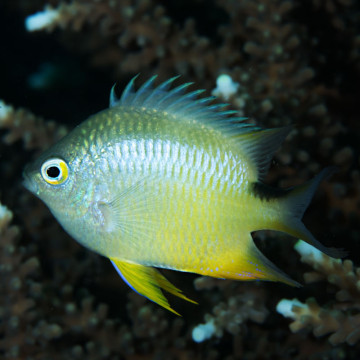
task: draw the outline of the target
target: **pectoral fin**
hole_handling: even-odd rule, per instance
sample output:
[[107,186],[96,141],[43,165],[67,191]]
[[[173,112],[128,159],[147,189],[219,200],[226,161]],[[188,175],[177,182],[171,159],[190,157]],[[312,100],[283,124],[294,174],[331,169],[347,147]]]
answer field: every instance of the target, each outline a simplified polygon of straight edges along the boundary
[[156,269],[142,265],[120,261],[116,259],[110,259],[115,268],[124,281],[135,291],[175,314],[180,316],[181,315],[171,308],[167,300],[163,294],[161,288],[172,294],[190,302],[197,304],[196,302],[183,295],[180,290],[173,285],[162,275]]

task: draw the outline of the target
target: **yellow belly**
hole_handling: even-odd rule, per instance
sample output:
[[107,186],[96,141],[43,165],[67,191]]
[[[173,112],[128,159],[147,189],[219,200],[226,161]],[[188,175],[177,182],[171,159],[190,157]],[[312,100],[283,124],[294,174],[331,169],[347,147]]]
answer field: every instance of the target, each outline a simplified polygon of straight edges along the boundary
[[[213,187],[203,189],[186,186],[182,184],[158,184],[151,190],[144,193],[152,194],[146,202],[142,197],[141,205],[136,208],[136,199],[140,194],[129,198],[128,215],[122,217],[129,222],[118,234],[117,241],[118,251],[112,251],[106,256],[120,258],[124,260],[144,265],[160,267],[204,274],[211,272],[216,272],[220,273],[225,264],[239,263],[240,256],[247,253],[250,232],[258,230],[263,222],[264,214],[260,200],[255,198],[248,192],[245,183],[243,191],[234,188],[230,188],[223,192],[219,192]],[[128,207],[124,202],[123,207]]]

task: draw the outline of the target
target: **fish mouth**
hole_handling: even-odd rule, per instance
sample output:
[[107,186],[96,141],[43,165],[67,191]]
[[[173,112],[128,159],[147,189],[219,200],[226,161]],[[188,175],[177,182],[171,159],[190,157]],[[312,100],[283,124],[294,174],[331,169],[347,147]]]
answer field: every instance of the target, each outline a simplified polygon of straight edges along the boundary
[[28,166],[24,168],[23,175],[23,180],[22,184],[26,189],[35,194],[38,194],[39,190],[39,187],[35,180],[28,175],[28,170],[27,172]]

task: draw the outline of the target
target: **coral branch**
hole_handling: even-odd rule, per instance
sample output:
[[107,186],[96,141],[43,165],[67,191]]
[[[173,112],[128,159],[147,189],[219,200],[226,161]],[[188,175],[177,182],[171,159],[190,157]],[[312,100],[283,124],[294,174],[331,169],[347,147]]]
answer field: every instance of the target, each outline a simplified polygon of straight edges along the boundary
[[25,149],[29,150],[32,149],[45,149],[65,135],[67,131],[64,126],[59,126],[53,121],[45,121],[41,118],[36,116],[29,111],[21,108],[16,110],[11,106],[6,104],[0,100],[0,129],[8,130],[8,131],[3,140],[8,145],[15,143],[17,141],[22,140],[24,144]]
[[11,224],[13,213],[0,203],[0,276],[2,280],[0,283],[0,294],[7,294],[2,299],[0,311],[0,353],[5,350],[15,358],[18,354],[20,344],[25,341],[26,333],[26,324],[31,317],[32,310],[35,305],[35,301],[30,298],[22,296],[22,291],[26,288],[33,287],[35,284],[30,285],[27,281],[28,277],[38,270],[39,264],[38,260],[34,257],[26,258],[21,248],[17,247],[17,240],[19,233],[19,228]]
[[230,297],[226,303],[221,303],[215,306],[213,310],[213,315],[209,314],[205,315],[205,324],[200,324],[195,327],[192,332],[192,337],[195,342],[200,342],[209,339],[213,336],[222,337],[224,330],[233,335],[238,335],[241,331],[242,327],[250,320],[259,324],[264,322],[268,314],[268,310],[265,306],[261,292],[256,291],[247,291],[238,295]]
[[290,300],[282,299],[277,306],[277,311],[286,317],[292,318],[294,320],[290,325],[291,332],[297,332],[301,330],[312,330],[314,335],[318,337],[325,335],[332,334],[329,338],[329,341],[333,346],[345,342],[352,346],[360,340],[360,268],[355,268],[353,264],[350,260],[341,261],[329,257],[305,243],[299,240],[295,248],[301,255],[301,261],[313,267],[314,271],[306,273],[304,277],[306,283],[311,283],[321,281],[325,281],[339,288],[336,293],[336,302],[327,304],[323,307],[319,306],[316,300],[312,298],[308,299],[303,303],[296,299]]

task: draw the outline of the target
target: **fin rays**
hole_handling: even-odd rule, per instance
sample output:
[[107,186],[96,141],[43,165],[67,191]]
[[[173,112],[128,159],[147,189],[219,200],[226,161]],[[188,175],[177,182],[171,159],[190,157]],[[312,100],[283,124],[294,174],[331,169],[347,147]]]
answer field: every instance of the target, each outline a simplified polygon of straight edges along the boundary
[[249,157],[252,163],[256,164],[257,172],[257,178],[253,181],[262,181],[266,176],[274,154],[291,130],[292,126],[286,126],[286,127],[262,130],[253,132],[250,126],[248,134],[239,134],[239,139],[241,142],[242,148]]
[[155,269],[150,267],[109,258],[119,274],[132,289],[173,313],[180,316],[180,314],[171,308],[161,289],[163,289],[176,296],[187,301],[197,304],[196,302],[188,298],[177,288]]
[[[208,105],[216,98],[212,96],[199,99],[196,98],[206,90],[196,90],[183,94],[193,83],[190,82],[182,84],[170,90],[169,89],[174,82],[179,76],[172,77],[156,87],[154,85],[157,76],[153,76],[148,80],[136,91],[135,86],[135,81],[138,76],[137,74],[126,86],[120,98],[117,98],[113,87],[110,96],[110,107],[123,106],[139,107],[167,112],[179,118],[191,118],[197,121],[219,128],[221,124],[225,122],[228,132],[239,134],[250,131],[258,130],[259,128],[249,124],[242,124],[246,118],[233,116],[238,112],[232,110],[227,111],[221,110],[229,104],[220,104]],[[229,118],[230,115],[234,117]]]
[[281,223],[279,223],[277,230],[282,231],[295,237],[299,238],[313,246],[327,255],[336,258],[343,258],[347,253],[341,249],[331,248],[322,245],[311,233],[306,227],[301,220],[316,190],[321,182],[322,181],[330,176],[334,173],[335,169],[334,167],[329,167],[322,170],[319,174],[309,181],[299,186],[288,190],[288,195],[280,202],[283,208],[283,212],[286,216]]
[[153,76],[148,80],[137,90],[135,88],[135,81],[138,75],[132,78],[119,99],[116,98],[113,87],[110,97],[110,106],[136,107],[162,111],[172,115],[176,121],[194,121],[210,127],[220,132],[226,137],[237,145],[248,157],[256,167],[256,179],[250,179],[256,181],[261,181],[265,176],[274,153],[290,131],[292,127],[287,127],[276,129],[264,130],[252,124],[245,123],[246,118],[236,116],[237,111],[233,110],[223,110],[229,104],[211,104],[216,97],[211,96],[202,98],[198,98],[205,90],[196,90],[184,93],[193,83],[185,83],[171,89],[170,88],[175,81],[179,76],[173,77],[162,83],[156,87],[154,86],[157,76]]

